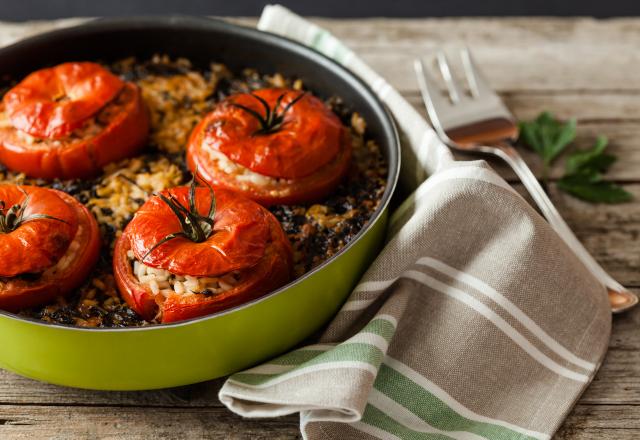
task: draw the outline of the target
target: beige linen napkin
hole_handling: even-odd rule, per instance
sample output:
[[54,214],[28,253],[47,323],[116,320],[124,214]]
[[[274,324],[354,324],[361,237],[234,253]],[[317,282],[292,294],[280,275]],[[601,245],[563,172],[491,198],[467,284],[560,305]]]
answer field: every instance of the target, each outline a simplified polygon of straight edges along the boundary
[[329,33],[279,6],[266,7],[258,27],[298,40],[337,60],[369,83],[394,114],[403,133],[404,186],[417,185],[426,173],[431,175],[393,215],[386,246],[316,344],[300,348],[254,368],[231,376],[220,391],[220,400],[233,411],[247,417],[268,417],[300,412],[302,434],[309,439],[370,439],[549,439],[593,377],[607,349],[611,320],[606,292],[543,219],[522,198],[483,162],[453,162],[428,125],[399,94]]

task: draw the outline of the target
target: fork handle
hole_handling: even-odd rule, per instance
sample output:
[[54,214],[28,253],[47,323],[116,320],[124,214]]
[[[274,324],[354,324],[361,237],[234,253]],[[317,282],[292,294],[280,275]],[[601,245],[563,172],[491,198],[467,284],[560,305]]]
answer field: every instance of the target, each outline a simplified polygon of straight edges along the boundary
[[621,312],[635,305],[638,301],[638,297],[615,280],[603,269],[578,240],[555,207],[540,184],[537,178],[531,171],[515,148],[510,145],[506,144],[497,147],[495,153],[508,163],[525,186],[535,202],[552,227],[596,278],[607,288],[612,312]]

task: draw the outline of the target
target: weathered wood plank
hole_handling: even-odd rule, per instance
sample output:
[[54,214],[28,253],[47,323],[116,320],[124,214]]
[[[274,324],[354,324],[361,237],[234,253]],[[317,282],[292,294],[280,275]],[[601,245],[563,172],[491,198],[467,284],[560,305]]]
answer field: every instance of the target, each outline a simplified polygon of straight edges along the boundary
[[361,20],[356,25],[353,21],[329,20],[317,20],[319,24],[326,27],[358,53],[397,88],[404,91],[415,89],[416,85],[411,63],[415,57],[424,56],[442,46],[452,48],[468,44],[494,87],[501,90],[631,90],[640,88],[640,78],[630,74],[640,66],[640,53],[634,50],[640,41],[640,25],[635,20],[551,19],[516,18],[512,19],[443,19],[395,20],[381,19]]
[[[580,404],[640,405],[640,332],[638,332],[638,326],[640,322],[640,309],[636,308],[624,314],[614,316],[610,347],[604,362],[594,380],[580,400]],[[640,289],[633,289],[636,293],[640,293]]]
[[548,110],[553,112],[558,117],[564,119],[577,118],[579,123],[603,121],[620,122],[634,122],[640,120],[640,94],[634,91],[626,92],[599,92],[595,91],[577,92],[566,91],[552,92],[541,92],[516,91],[512,92],[503,92],[501,95],[508,107],[512,109],[519,119],[531,119],[535,117],[542,111]]
[[0,21],[0,47],[11,44],[21,39],[44,32],[51,30],[77,25],[87,20],[88,19],[76,18],[67,19],[50,21],[33,21],[25,23],[17,23]]
[[[470,40],[489,46],[520,46],[525,47],[532,42],[545,43],[549,45],[583,43],[591,44],[596,47],[610,46],[612,41],[616,44],[631,44],[640,37],[640,22],[634,18],[595,19],[584,17],[561,18],[545,17],[511,17],[509,18],[421,18],[413,19],[399,18],[332,19],[312,18],[314,22],[329,30],[346,43],[361,47],[392,47],[398,49],[410,48],[418,41],[447,40],[456,43]],[[239,18],[238,22],[249,25],[256,23],[254,18]]]
[[[527,91],[504,91],[499,93],[506,104],[513,112],[518,119],[528,120],[535,118],[541,111],[550,111],[561,119],[576,118],[580,124],[595,122],[640,122],[640,92],[611,92],[589,91],[582,92],[558,91],[531,92]],[[426,114],[421,96],[417,90],[403,92],[403,96],[418,110],[423,114]]]
[[574,409],[555,437],[555,440],[634,440],[640,437],[640,407],[633,405],[592,405],[578,404]]
[[67,440],[110,439],[144,440],[149,439],[226,439],[287,440],[300,438],[297,415],[273,419],[243,419],[221,408],[195,408],[188,411],[178,408],[150,408],[94,407],[23,406],[0,406],[0,438],[8,440],[61,439]]
[[[640,54],[632,52],[632,47],[625,47],[630,56],[620,56],[619,52],[607,48],[600,51],[596,48],[592,50],[588,45],[559,47],[534,45],[527,48],[521,46],[513,48],[499,47],[486,47],[474,42],[470,42],[477,61],[489,79],[492,87],[500,91],[533,90],[549,91],[606,90],[637,90],[640,85],[640,79],[629,77],[625,71],[634,71],[640,64]],[[436,44],[418,44],[412,48],[383,50],[383,48],[355,48],[364,60],[396,88],[403,92],[415,90],[417,86],[412,62],[415,58],[425,56],[436,48]],[[437,44],[444,44],[445,40],[441,40]]]
[[[214,439],[218,438],[235,439],[300,439],[297,415],[268,419],[243,419],[222,409],[211,409],[195,408],[188,411],[176,408],[73,407],[43,406],[0,406],[0,437],[9,440],[21,440],[47,438],[70,440],[93,438],[126,438],[131,440],[156,439]],[[558,440],[596,439],[627,440],[636,439],[640,434],[640,407],[633,405],[598,405],[578,404],[554,438]]]
[[223,381],[218,380],[176,388],[161,390],[133,392],[115,392],[95,391],[64,387],[40,382],[19,376],[4,370],[0,370],[0,404],[17,405],[25,404],[32,405],[110,405],[156,407],[179,407],[183,408],[204,407],[223,407],[217,397],[218,393]]

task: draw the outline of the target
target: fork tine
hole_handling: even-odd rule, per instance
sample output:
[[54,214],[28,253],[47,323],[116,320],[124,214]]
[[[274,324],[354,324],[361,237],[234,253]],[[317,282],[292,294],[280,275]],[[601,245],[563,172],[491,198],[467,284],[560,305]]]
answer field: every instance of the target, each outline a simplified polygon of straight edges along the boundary
[[442,109],[447,107],[451,107],[451,102],[443,96],[437,83],[427,71],[425,67],[422,59],[414,59],[414,68],[421,93],[427,112],[433,126],[439,135],[443,140],[448,138],[438,117],[438,108]]
[[457,80],[453,76],[451,72],[447,58],[443,51],[439,51],[436,57],[439,68],[449,93],[450,98],[453,104],[459,103],[461,98],[460,88]]
[[472,96],[475,98],[485,94],[496,94],[486,81],[481,71],[478,67],[468,47],[464,47],[460,52],[465,73]]

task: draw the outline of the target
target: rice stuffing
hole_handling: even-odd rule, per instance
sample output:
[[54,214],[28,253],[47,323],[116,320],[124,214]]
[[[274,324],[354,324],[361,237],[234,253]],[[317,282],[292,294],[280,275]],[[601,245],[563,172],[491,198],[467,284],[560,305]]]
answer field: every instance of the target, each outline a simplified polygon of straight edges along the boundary
[[175,294],[183,296],[201,294],[207,296],[217,295],[232,289],[239,282],[239,273],[235,271],[220,277],[197,277],[176,275],[166,270],[154,268],[148,266],[136,259],[132,251],[128,251],[127,256],[132,264],[132,271],[138,282],[149,288],[154,295],[162,294],[165,298],[172,294]]

